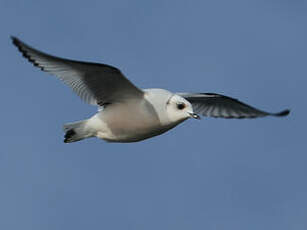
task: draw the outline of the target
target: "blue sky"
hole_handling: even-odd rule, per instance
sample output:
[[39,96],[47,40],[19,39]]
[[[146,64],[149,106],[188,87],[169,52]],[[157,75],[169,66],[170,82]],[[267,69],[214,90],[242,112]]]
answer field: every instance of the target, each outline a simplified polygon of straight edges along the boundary
[[[76,1],[0,0],[0,27],[1,72],[0,99],[1,104],[0,193],[0,229],[10,230],[101,229],[143,229],[246,230],[263,229],[298,230],[307,228],[307,183],[306,122],[305,117],[306,111],[307,1],[265,0],[149,1]],[[90,139],[71,144],[63,144],[62,124],[89,117],[96,112],[96,108],[84,103],[68,88],[55,78],[31,66],[10,43],[9,35],[14,35],[37,48],[56,55],[74,59],[107,63],[120,68],[131,81],[141,88],[165,88],[172,91],[216,92],[237,98],[261,109],[274,112],[289,107],[292,112],[288,118],[267,118],[252,120],[229,120],[205,118],[200,121],[190,120],[163,135],[142,142],[130,144],[110,144],[97,139]]]

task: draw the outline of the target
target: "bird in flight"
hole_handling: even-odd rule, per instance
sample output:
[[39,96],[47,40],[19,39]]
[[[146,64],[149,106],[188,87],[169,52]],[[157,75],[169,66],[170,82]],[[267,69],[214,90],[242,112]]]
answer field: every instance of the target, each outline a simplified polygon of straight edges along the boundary
[[13,43],[23,55],[27,59],[35,66],[39,67],[41,70],[56,76],[66,84],[87,103],[98,106],[98,112],[88,119],[66,124],[63,127],[65,133],[64,142],[69,143],[79,141],[86,138],[95,137],[111,142],[136,142],[159,135],[173,128],[182,122],[190,118],[200,119],[200,115],[209,117],[224,118],[254,118],[268,116],[285,116],[289,114],[289,110],[285,110],[278,113],[270,113],[255,108],[228,96],[212,93],[173,93],[164,89],[140,89],[131,82],[122,74],[120,70],[110,65],[70,60],[50,55],[35,49],[31,47],[15,37],[11,37]]

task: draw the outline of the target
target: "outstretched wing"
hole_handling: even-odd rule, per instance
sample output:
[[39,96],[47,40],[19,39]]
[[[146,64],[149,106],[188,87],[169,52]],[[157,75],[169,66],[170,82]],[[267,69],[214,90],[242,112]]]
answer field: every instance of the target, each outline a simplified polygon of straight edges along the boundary
[[285,110],[278,113],[271,113],[260,110],[246,104],[236,99],[222,95],[213,93],[178,93],[178,95],[182,96],[191,103],[193,107],[193,111],[200,114],[204,116],[213,117],[220,118],[218,117],[225,118],[254,118],[268,116],[268,115],[273,116],[285,116],[289,114],[290,110]]
[[95,105],[102,105],[109,103],[117,102],[126,100],[130,98],[139,98],[143,97],[143,91],[134,86],[117,68],[103,64],[75,61],[52,56],[37,50],[20,41],[17,37],[12,37],[13,44],[18,47],[19,50],[23,55],[27,59],[42,70],[56,76],[73,89],[73,91],[87,103]]

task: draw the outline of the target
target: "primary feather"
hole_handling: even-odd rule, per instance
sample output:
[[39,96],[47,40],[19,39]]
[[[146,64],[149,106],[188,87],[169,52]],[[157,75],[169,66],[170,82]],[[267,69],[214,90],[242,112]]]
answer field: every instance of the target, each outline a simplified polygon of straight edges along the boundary
[[75,61],[57,57],[44,53],[29,46],[15,37],[12,37],[13,44],[18,47],[19,50],[23,55],[27,59],[42,70],[56,76],[72,88],[74,92],[86,102],[93,105],[102,105],[124,100],[133,97],[137,97],[139,98],[143,96],[143,91],[134,86],[118,69],[112,66],[103,64]]
[[289,110],[285,110],[278,113],[271,113],[267,112],[257,109],[238,100],[230,97],[218,94],[212,93],[180,93],[178,94],[186,99],[192,104],[194,112],[198,113],[204,116],[210,117],[223,118],[254,118],[268,116],[268,115],[275,116],[284,116],[289,114]]

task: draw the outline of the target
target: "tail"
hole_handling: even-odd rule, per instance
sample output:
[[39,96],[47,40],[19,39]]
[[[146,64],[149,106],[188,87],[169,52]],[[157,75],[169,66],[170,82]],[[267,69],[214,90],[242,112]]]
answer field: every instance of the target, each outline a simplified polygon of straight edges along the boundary
[[66,133],[64,137],[65,138],[64,141],[65,143],[69,143],[79,141],[86,138],[91,137],[93,136],[86,127],[87,120],[82,120],[84,121],[80,121],[71,123],[64,124],[63,128]]

